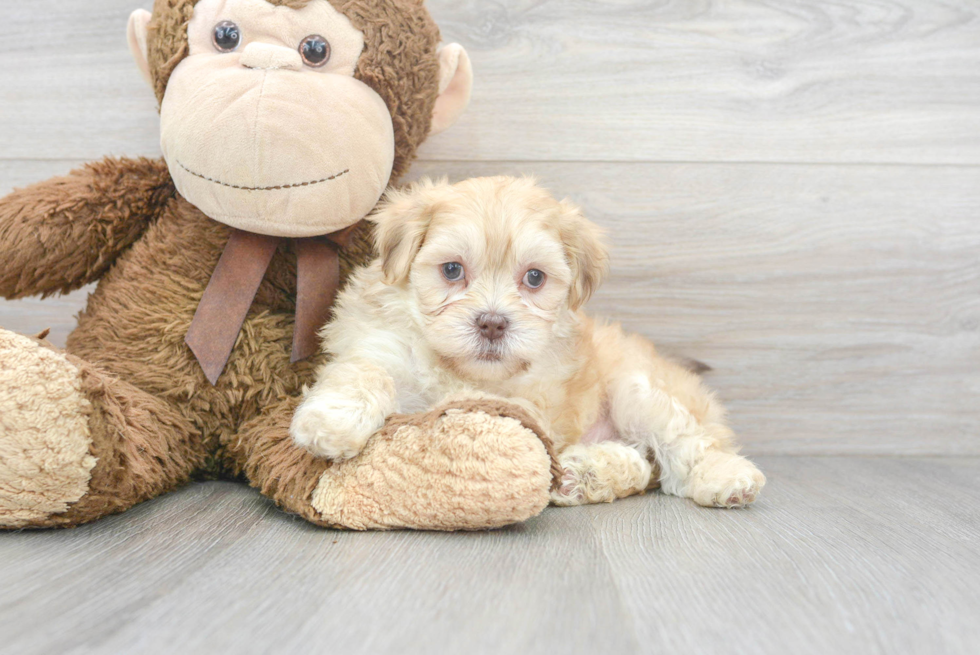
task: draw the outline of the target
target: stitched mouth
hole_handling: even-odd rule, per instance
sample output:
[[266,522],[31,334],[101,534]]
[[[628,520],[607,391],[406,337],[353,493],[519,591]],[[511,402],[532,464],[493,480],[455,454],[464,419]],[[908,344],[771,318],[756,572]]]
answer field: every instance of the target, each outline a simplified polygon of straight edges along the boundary
[[196,172],[188,168],[182,163],[178,161],[178,165],[187,172],[194,176],[209,182],[222,186],[239,190],[254,191],[262,191],[285,190],[316,185],[337,179],[349,173],[350,169],[346,169],[329,177],[317,180],[299,183],[264,187],[249,187],[227,183],[206,176]]

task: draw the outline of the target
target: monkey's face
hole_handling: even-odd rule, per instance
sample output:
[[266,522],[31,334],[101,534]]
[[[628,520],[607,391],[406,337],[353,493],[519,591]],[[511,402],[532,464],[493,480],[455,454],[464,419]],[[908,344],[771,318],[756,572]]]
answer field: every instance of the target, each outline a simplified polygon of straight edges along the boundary
[[275,236],[302,237],[331,233],[356,222],[372,210],[390,180],[395,149],[392,118],[381,96],[353,76],[364,45],[364,35],[327,0],[313,0],[300,9],[272,5],[264,0],[200,0],[188,26],[189,55],[173,70],[161,107],[162,150],[179,192],[208,216],[238,229]]

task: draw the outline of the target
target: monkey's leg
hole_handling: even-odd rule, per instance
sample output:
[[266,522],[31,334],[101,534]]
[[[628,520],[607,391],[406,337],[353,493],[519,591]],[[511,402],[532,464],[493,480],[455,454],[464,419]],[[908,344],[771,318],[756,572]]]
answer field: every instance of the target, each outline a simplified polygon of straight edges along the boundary
[[423,415],[394,418],[369,440],[365,448],[355,458],[336,465],[318,458],[293,443],[288,432],[299,398],[283,400],[246,424],[232,442],[225,445],[236,470],[245,473],[252,484],[284,509],[319,525],[361,530],[382,529],[471,530],[493,528],[519,522],[538,514],[549,503],[549,493],[557,466],[544,439],[524,410],[498,401],[474,400],[444,406]]
[[137,240],[150,223],[158,217],[175,191],[168,170],[163,160],[107,158],[87,165],[65,176],[55,178],[18,190],[0,199],[0,296],[10,299],[42,294],[66,293],[98,279],[108,270],[119,255]]
[[0,528],[72,527],[123,510],[183,484],[205,459],[202,447],[185,420],[164,402],[98,370],[95,366],[49,347],[39,341],[0,329]]

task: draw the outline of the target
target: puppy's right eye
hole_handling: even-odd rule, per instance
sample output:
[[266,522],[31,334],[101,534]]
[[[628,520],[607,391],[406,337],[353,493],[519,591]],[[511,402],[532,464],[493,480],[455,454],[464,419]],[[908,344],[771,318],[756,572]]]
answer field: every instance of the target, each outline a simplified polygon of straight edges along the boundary
[[458,281],[463,278],[464,270],[462,265],[456,262],[450,262],[452,263],[447,263],[442,266],[442,271],[445,278],[449,281]]

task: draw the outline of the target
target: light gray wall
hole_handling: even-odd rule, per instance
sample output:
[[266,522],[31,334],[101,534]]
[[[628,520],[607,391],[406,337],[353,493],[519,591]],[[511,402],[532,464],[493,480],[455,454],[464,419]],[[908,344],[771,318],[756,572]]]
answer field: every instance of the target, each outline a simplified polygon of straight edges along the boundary
[[[435,0],[428,2],[446,37],[468,47],[478,77],[472,107],[458,126],[427,143],[411,176],[448,174],[451,178],[506,172],[534,174],[558,194],[570,197],[609,230],[615,247],[612,278],[590,307],[656,340],[663,348],[702,359],[716,368],[710,380],[730,406],[733,422],[751,454],[980,454],[980,13],[977,3],[883,0],[879,2],[660,0],[517,0],[506,2]],[[125,42],[126,18],[138,4],[129,0],[37,1],[5,5],[0,31],[0,194],[105,155],[158,155],[157,122],[154,99],[130,61]],[[84,291],[59,299],[0,302],[0,325],[30,334],[49,326],[62,343],[86,297]]]

